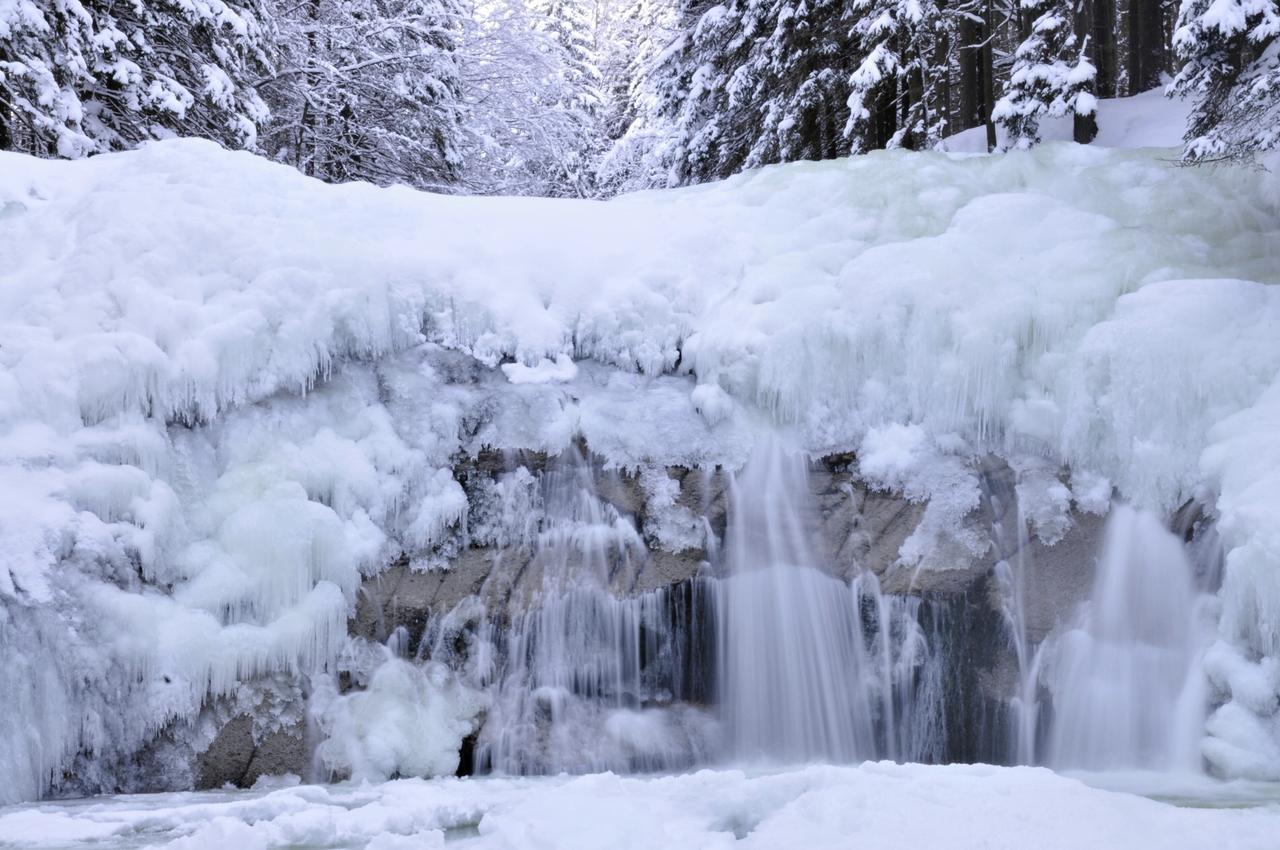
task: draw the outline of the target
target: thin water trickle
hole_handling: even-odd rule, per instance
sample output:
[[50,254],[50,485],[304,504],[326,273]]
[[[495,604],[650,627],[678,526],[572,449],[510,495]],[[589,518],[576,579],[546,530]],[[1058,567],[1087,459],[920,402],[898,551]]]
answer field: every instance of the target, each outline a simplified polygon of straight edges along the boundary
[[1006,629],[1013,649],[1018,672],[1016,692],[1011,699],[1010,761],[1015,764],[1036,764],[1038,755],[1037,740],[1041,720],[1040,679],[1045,643],[1033,644],[1027,622],[1027,580],[1030,573],[1031,544],[1028,525],[1019,506],[1017,513],[1017,528],[1016,551],[1011,562],[1007,559],[997,562],[995,571]]

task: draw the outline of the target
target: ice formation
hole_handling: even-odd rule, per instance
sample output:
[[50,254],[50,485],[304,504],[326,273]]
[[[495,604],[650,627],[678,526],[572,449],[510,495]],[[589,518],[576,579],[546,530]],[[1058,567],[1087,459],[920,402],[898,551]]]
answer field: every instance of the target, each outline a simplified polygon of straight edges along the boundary
[[[1209,721],[1205,755],[1223,773],[1280,776],[1280,761],[1249,755],[1277,749],[1275,660],[1280,650],[1280,379],[1280,186],[1271,172],[1171,167],[1166,153],[1052,145],[999,158],[897,153],[763,169],[715,185],[594,202],[439,197],[362,185],[324,186],[283,167],[190,140],[67,164],[0,154],[0,776],[0,802],[48,793],[126,786],[140,750],[160,762],[207,744],[219,719],[246,703],[259,706],[342,654],[358,587],[402,555],[417,569],[443,569],[476,533],[498,545],[546,532],[570,535],[541,544],[598,566],[559,578],[609,572],[646,538],[618,516],[538,525],[539,494],[515,471],[498,483],[491,514],[475,518],[453,466],[484,448],[563,454],[582,440],[612,468],[642,472],[659,524],[649,532],[673,549],[711,546],[699,517],[677,506],[657,475],[666,466],[736,471],[774,433],[810,455],[857,451],[865,480],[927,503],[925,519],[901,551],[903,565],[929,570],[985,544],[964,523],[983,497],[977,467],[991,453],[1016,469],[1028,520],[1045,540],[1067,533],[1072,509],[1103,511],[1113,488],[1135,507],[1167,514],[1200,490],[1213,494],[1225,556],[1219,650],[1208,670],[1221,704]],[[699,719],[654,709],[622,657],[608,658],[607,711],[592,719],[614,743],[600,763],[666,763],[637,741],[689,741],[705,732]],[[440,729],[429,753],[395,749],[367,772],[444,772],[468,725],[460,701],[403,727]],[[578,617],[624,625],[640,641],[646,615],[583,585]],[[425,686],[394,666],[367,698],[396,688],[450,695],[442,680]],[[531,698],[560,707],[562,682],[546,681],[530,668]],[[492,741],[491,759],[520,761],[520,752]],[[737,726],[745,750],[760,744],[746,718]],[[823,716],[820,693],[793,711]],[[362,740],[355,706],[342,738]],[[513,634],[555,635],[531,619]],[[860,754],[859,732],[832,731]],[[268,707],[255,712],[268,724],[288,720]],[[785,753],[805,756],[811,745],[794,740]],[[542,710],[503,702],[494,711]]]
[[399,776],[452,776],[459,767],[459,742],[476,730],[476,716],[485,705],[482,694],[468,690],[448,667],[438,661],[419,666],[393,656],[384,659],[372,674],[366,689],[340,696],[329,693],[321,686],[311,700],[311,708],[324,728],[325,740],[318,746],[316,755],[325,771],[349,776],[355,780],[379,780]]

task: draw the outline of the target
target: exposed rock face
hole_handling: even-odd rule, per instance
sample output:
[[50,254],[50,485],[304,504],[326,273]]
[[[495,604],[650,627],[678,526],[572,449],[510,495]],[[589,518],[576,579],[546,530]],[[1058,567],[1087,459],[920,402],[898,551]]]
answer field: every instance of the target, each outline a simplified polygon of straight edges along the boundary
[[[809,514],[802,519],[823,567],[848,580],[867,569],[879,576],[886,593],[974,592],[999,560],[1018,560],[1026,570],[1030,631],[1037,641],[1088,595],[1103,517],[1074,512],[1069,530],[1059,542],[1048,546],[1033,535],[1020,554],[1018,536],[998,530],[1017,526],[1012,470],[996,461],[984,467],[984,483],[1007,498],[987,498],[975,520],[990,529],[991,549],[981,557],[962,554],[946,569],[900,569],[898,550],[919,524],[926,506],[897,494],[872,490],[854,474],[851,455],[836,455],[811,464]],[[471,545],[449,560],[446,569],[418,569],[404,558],[362,584],[353,633],[381,641],[400,626],[419,636],[429,615],[447,612],[468,596],[480,595],[486,604],[497,607],[531,597],[543,577],[529,539],[510,546]],[[674,549],[666,547],[639,475],[607,469],[600,459],[592,458],[592,483],[596,496],[635,528],[645,547],[610,565],[609,589],[622,596],[676,584],[715,566],[705,545]],[[726,475],[720,470],[707,473],[671,466],[665,475],[679,487],[674,506],[704,520],[715,546],[723,539],[727,522]],[[535,476],[543,474],[550,460],[543,454],[486,452],[459,465],[457,475],[474,494],[480,482],[523,467]]]
[[[992,551],[982,566],[988,573],[999,560],[1014,564],[1022,579],[1022,611],[1029,642],[1038,643],[1059,623],[1069,622],[1076,609],[1090,594],[1106,516],[1074,510],[1070,515],[1070,524],[1061,539],[1049,545],[1033,534],[1018,535],[1017,528],[1025,520],[1018,515],[1015,473],[999,459],[990,458],[983,464],[982,473],[985,494],[982,507],[984,522],[991,531]],[[989,589],[998,596],[999,588],[992,582]],[[1002,606],[998,599],[992,603],[998,609]]]
[[260,777],[286,774],[294,774],[304,778],[308,774],[309,758],[305,731],[300,728],[282,729],[268,732],[255,738],[253,718],[247,715],[239,715],[223,726],[207,750],[198,756],[196,785],[198,789],[217,788],[229,784],[241,787],[251,787]]
[[352,634],[381,642],[386,640],[397,627],[404,627],[415,637],[420,638],[430,616],[443,614],[467,597],[481,593],[501,556],[501,552],[485,547],[465,549],[453,560],[448,569],[419,570],[411,568],[407,559],[402,559],[362,584],[357,601],[355,618],[351,626]]

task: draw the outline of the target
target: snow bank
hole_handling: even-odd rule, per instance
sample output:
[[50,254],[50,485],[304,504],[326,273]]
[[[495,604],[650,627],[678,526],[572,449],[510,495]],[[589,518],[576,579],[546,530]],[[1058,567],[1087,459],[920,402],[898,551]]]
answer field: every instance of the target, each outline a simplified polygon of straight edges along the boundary
[[[440,197],[364,185],[324,186],[284,167],[193,140],[66,164],[0,154],[0,774],[0,800],[34,798],[86,751],[97,761],[73,768],[84,783],[176,722],[201,726],[213,704],[236,700],[248,679],[304,674],[337,655],[358,581],[403,553],[422,566],[440,565],[458,548],[468,501],[450,472],[455,455],[488,446],[560,450],[578,435],[619,466],[742,464],[760,428],[786,428],[810,451],[849,450],[904,429],[868,460],[888,482],[936,501],[940,525],[973,501],[972,459],[985,451],[1073,468],[1081,481],[1109,481],[1133,504],[1168,510],[1205,480],[1217,486],[1229,556],[1224,621],[1231,640],[1270,655],[1280,648],[1280,545],[1274,540],[1280,470],[1273,453],[1280,353],[1280,184],[1265,172],[1174,168],[1159,154],[1053,145],[996,158],[897,153],[763,169],[718,184],[598,202]],[[1042,475],[1043,525],[1057,535],[1070,495]],[[903,558],[923,562],[931,530]],[[1079,498],[1098,508],[1097,486]]]
[[1017,850],[1027,847],[1108,850],[1207,850],[1227,846],[1240,850],[1271,850],[1280,821],[1280,811],[1273,806],[1243,810],[1224,808],[1178,808],[1136,796],[1095,789],[1041,769],[879,764],[855,768],[819,767],[766,775],[717,770],[664,778],[624,778],[609,774],[553,779],[406,780],[364,787],[289,787],[263,794],[250,792],[139,797],[0,810],[0,831],[14,847],[128,847],[145,840],[149,846],[188,850],[234,846],[256,850],[287,847],[408,848],[443,847],[454,839],[476,848],[591,850],[598,848],[837,848],[966,847]]

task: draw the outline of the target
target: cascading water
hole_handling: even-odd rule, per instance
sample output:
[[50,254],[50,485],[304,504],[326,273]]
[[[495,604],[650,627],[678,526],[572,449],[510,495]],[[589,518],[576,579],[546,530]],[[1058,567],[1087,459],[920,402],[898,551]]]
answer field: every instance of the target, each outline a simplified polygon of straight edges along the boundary
[[928,634],[922,624],[924,619],[923,600],[917,596],[894,596],[883,593],[874,573],[864,572],[855,577],[850,589],[855,613],[854,632],[860,642],[861,665],[870,674],[862,680],[868,689],[877,722],[877,749],[874,756],[900,761],[937,763],[945,760],[944,684],[943,680],[945,647],[942,632],[941,606],[936,608]]
[[1046,677],[1053,699],[1053,719],[1049,736],[1048,762],[1054,767],[1094,770],[1132,768],[1167,770],[1197,770],[1200,766],[1199,746],[1207,701],[1199,657],[1210,637],[1202,615],[1202,598],[1195,588],[1192,565],[1182,542],[1151,513],[1118,504],[1110,516],[1093,592],[1077,626],[1057,638]]
[[[817,512],[811,499],[806,458],[765,440],[739,475],[726,473],[726,545],[718,546],[705,515],[707,574],[647,593],[627,595],[625,576],[637,575],[646,555],[635,522],[596,493],[597,469],[578,451],[556,458],[537,479],[519,467],[509,481],[525,491],[504,493],[503,563],[491,573],[492,586],[429,623],[417,656],[447,662],[487,696],[486,716],[474,745],[474,768],[505,773],[671,770],[716,760],[841,761],[886,757],[899,760],[942,761],[946,753],[941,609],[918,598],[883,594],[876,575],[864,571],[848,583],[818,557],[808,541]],[[711,473],[702,472],[699,489],[711,492]]]
[[[628,594],[649,555],[635,522],[595,491],[621,492],[578,451],[553,460],[538,477],[520,465],[508,474],[524,495],[505,494],[502,505],[512,526],[485,589],[427,625],[417,658],[458,670],[467,687],[485,692],[484,719],[474,743],[474,769],[510,773],[674,770],[712,761],[845,762],[871,758],[932,762],[960,759],[1005,760],[1074,769],[1196,768],[1207,700],[1198,659],[1208,640],[1187,548],[1151,514],[1118,505],[1109,520],[1092,595],[1075,622],[1037,643],[1028,619],[1031,540],[1019,513],[1017,541],[1001,538],[1002,560],[994,567],[1009,644],[1000,648],[999,630],[973,631],[985,612],[983,596],[937,598],[883,593],[878,575],[849,564],[825,563],[813,543],[820,517],[805,456],[766,438],[739,473],[717,472],[726,497],[724,545],[716,548],[710,515],[691,518],[708,532],[703,575],[646,593]],[[975,649],[1017,665],[1017,682],[1000,696],[971,674]],[[703,495],[713,490],[712,473],[703,471],[698,486]],[[385,678],[384,702],[402,679]],[[445,678],[416,690],[454,687]]]
[[797,761],[825,758],[849,761],[875,753],[872,711],[863,654],[859,650],[854,607],[845,583],[816,569],[817,560],[809,548],[801,511],[807,488],[803,458],[790,456],[775,443],[760,446],[741,474],[729,479],[730,508],[726,547],[728,574],[720,598],[720,691],[731,753],[740,758],[778,758]]
[[533,509],[539,519],[529,542],[534,554],[524,570],[533,576],[534,590],[509,620],[485,622],[480,644],[499,649],[504,663],[477,676],[492,697],[488,718],[475,747],[479,767],[509,773],[660,770],[686,766],[708,754],[714,734],[709,717],[694,706],[686,683],[699,681],[696,642],[700,637],[700,581],[628,597],[617,597],[610,590],[611,578],[644,550],[634,525],[595,493],[592,468],[579,452],[570,452],[545,473]]
[[939,698],[938,689],[916,689],[916,675],[928,652],[916,618],[919,602],[884,597],[874,576],[864,575],[850,585],[826,572],[810,546],[806,518],[812,516],[805,458],[782,447],[777,440],[762,440],[743,471],[729,480],[730,509],[726,545],[727,575],[718,592],[718,688],[731,758],[793,761],[820,760],[849,761],[872,757],[919,758],[931,756],[936,742],[917,740],[912,731],[928,736],[937,733],[940,723],[913,723],[915,714],[936,710],[936,706],[917,706],[916,691]]
[[480,766],[505,773],[536,773],[668,770],[686,766],[708,756],[715,733],[709,717],[688,702],[680,672],[687,661],[682,643],[697,630],[693,623],[678,621],[679,613],[693,608],[676,604],[681,593],[697,593],[696,586],[666,589],[630,598],[614,598],[598,591],[573,591],[516,617],[505,638],[507,665],[495,687],[490,716],[476,747]]

